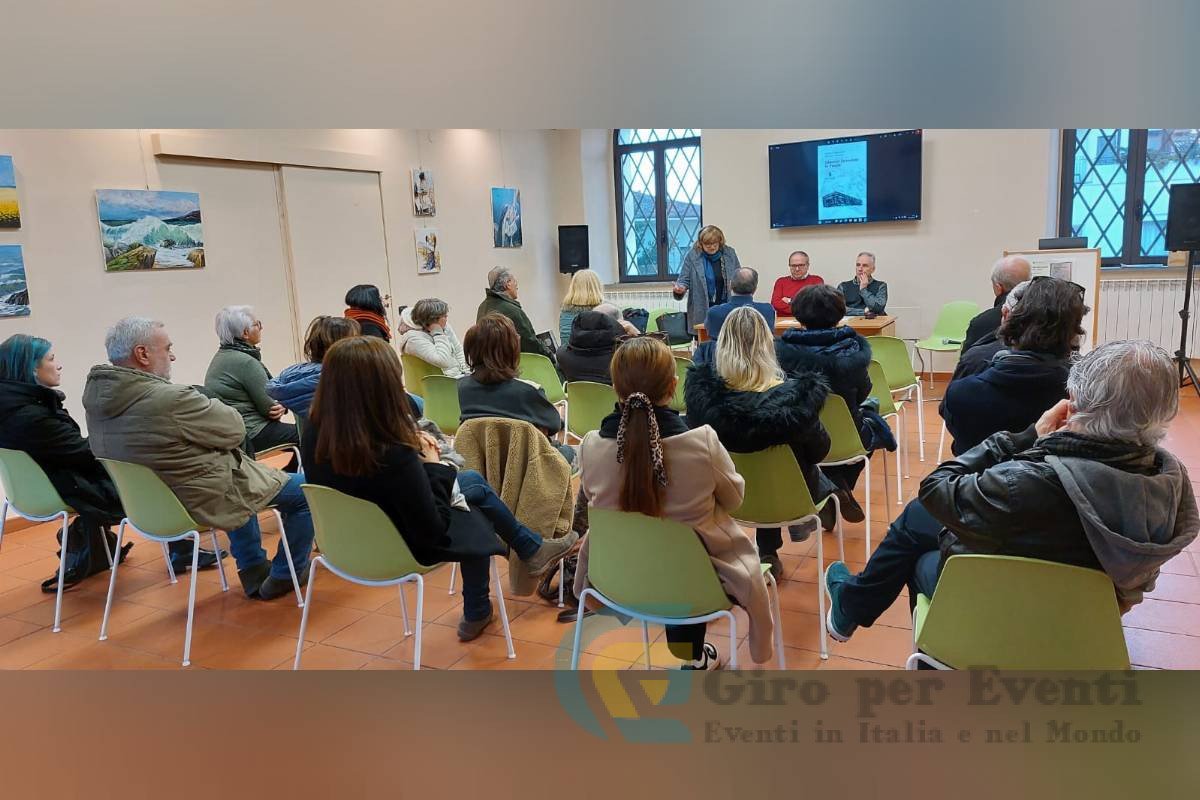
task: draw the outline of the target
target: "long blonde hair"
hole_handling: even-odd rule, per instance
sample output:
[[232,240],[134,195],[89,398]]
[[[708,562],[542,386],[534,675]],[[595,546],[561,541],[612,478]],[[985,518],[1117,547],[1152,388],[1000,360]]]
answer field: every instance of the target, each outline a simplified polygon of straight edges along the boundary
[[567,293],[562,302],[562,308],[578,307],[593,308],[603,302],[603,288],[597,273],[589,269],[584,269],[573,274]]
[[721,327],[717,342],[714,363],[716,371],[730,389],[737,391],[761,392],[781,383],[783,375],[777,360],[773,336],[762,314],[750,306],[741,306],[731,312]]

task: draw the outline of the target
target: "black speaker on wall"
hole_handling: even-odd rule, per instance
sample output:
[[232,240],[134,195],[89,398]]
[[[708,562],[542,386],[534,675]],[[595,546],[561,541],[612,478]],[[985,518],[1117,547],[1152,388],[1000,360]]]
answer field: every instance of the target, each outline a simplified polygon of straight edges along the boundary
[[1166,239],[1166,250],[1171,251],[1200,251],[1200,184],[1175,184],[1170,187],[1170,193]]
[[588,268],[589,264],[588,235],[588,225],[566,225],[558,227],[559,241],[559,265],[561,273],[573,273],[579,270]]

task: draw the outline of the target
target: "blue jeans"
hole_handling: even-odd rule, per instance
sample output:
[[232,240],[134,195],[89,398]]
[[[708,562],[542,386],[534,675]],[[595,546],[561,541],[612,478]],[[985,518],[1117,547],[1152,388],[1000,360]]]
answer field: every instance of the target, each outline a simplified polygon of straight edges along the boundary
[[[463,470],[458,473],[458,486],[470,505],[478,509],[486,516],[498,535],[523,561],[529,558],[542,546],[542,537],[520,522],[503,502],[480,473],[472,470]],[[489,596],[489,558],[477,558],[460,561],[464,614],[464,618],[474,621],[488,617],[492,611]]]
[[[300,488],[305,481],[303,473],[288,474],[288,480],[269,505],[277,508],[281,512],[288,543],[297,575],[307,568],[314,538],[313,523],[306,500]],[[231,551],[239,571],[256,566],[266,560],[267,555],[261,544],[261,534],[256,513],[243,526],[228,532]],[[290,581],[290,575],[282,543],[272,560],[271,577]]]

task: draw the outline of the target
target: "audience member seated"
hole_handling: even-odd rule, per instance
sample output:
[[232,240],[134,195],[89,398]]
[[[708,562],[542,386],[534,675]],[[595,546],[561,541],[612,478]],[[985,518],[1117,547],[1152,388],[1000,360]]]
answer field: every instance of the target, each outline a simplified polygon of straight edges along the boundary
[[391,342],[392,334],[387,318],[387,312],[378,287],[371,285],[356,285],[347,292],[345,299],[347,307],[344,316],[359,323],[362,335],[374,336]]
[[712,307],[708,311],[704,321],[706,333],[714,342],[719,336],[721,328],[727,316],[736,308],[748,306],[757,310],[766,321],[769,330],[773,335],[776,313],[769,303],[755,302],[753,296],[758,286],[758,274],[753,268],[739,267],[733,274],[729,284],[730,294],[729,301]]
[[952,452],[956,455],[966,452],[997,431],[1022,431],[1037,420],[1046,409],[1065,397],[1073,343],[1084,333],[1080,322],[1087,311],[1082,286],[1048,277],[1032,281],[1002,326],[1000,336],[1007,348],[996,353],[987,367],[978,373],[954,381],[947,387],[941,410],[948,431],[953,437]]
[[802,290],[810,286],[824,284],[823,278],[809,273],[810,261],[808,254],[803,251],[796,251],[790,254],[788,261],[789,275],[778,278],[774,285],[771,304],[779,316],[791,316],[791,307],[792,299]]
[[215,326],[220,345],[207,370],[204,385],[211,394],[237,411],[242,417],[250,443],[256,453],[280,445],[299,445],[299,436],[295,425],[279,421],[287,409],[270,397],[265,388],[272,375],[262,362],[262,355],[258,346],[262,337],[262,322],[255,317],[252,306],[227,306],[217,313]]
[[[817,285],[804,290],[793,298],[792,311],[801,328],[785,331],[776,344],[780,365],[786,374],[802,376],[812,371],[823,375],[831,390],[845,400],[865,446],[871,447],[873,438],[867,426],[862,405],[868,398],[872,386],[868,372],[871,360],[871,350],[866,340],[849,326],[838,326],[846,312],[845,299],[841,292],[828,285]],[[852,492],[864,465],[860,463],[829,467],[823,472],[836,486],[843,518],[854,523],[866,518]]]
[[415,327],[402,335],[399,340],[401,352],[413,356],[439,368],[447,377],[460,378],[468,373],[462,346],[457,336],[448,323],[449,305],[440,299],[430,298],[417,301],[411,309],[411,319]]
[[855,279],[842,282],[838,288],[846,298],[846,314],[850,316],[863,316],[867,314],[885,314],[888,296],[886,283],[873,279],[876,266],[875,255],[865,251],[858,254],[855,267]]
[[[693,430],[668,406],[676,388],[674,359],[668,346],[655,338],[641,337],[626,342],[614,354],[612,372],[620,409],[604,419],[599,430],[588,433],[580,447],[581,492],[592,507],[639,513],[680,522],[694,529],[708,553],[724,590],[749,616],[749,647],[754,662],[763,663],[771,658],[773,625],[767,591],[755,543],[729,515],[744,499],[744,483],[714,431],[706,425]],[[684,669],[721,669],[727,656],[720,656],[716,647],[704,641],[706,624],[666,627],[666,638],[672,654],[684,660]],[[577,596],[586,588],[589,545],[586,537],[580,553],[574,588]]]
[[568,291],[562,303],[559,322],[559,346],[565,346],[570,339],[573,323],[579,314],[593,310],[603,302],[603,288],[598,275],[589,268],[575,272],[572,276]]
[[[457,381],[462,420],[489,417],[509,418],[529,422],[550,437],[557,436],[563,429],[563,421],[557,408],[548,401],[542,388],[519,377],[520,340],[511,320],[500,314],[486,314],[465,334],[464,349],[471,374]],[[574,449],[554,442],[556,449],[573,465],[575,458]]]
[[[78,513],[69,526],[63,586],[67,588],[108,567],[103,537],[107,537],[109,552],[115,547],[116,537],[108,528],[119,523],[124,513],[113,483],[90,449],[78,426],[63,405],[64,396],[59,390],[62,369],[48,340],[16,333],[0,344],[0,448],[23,451],[43,470],[62,499]],[[58,576],[56,568],[54,575],[42,583],[43,592],[57,592]],[[123,546],[122,559],[132,544]],[[208,566],[216,563],[209,553]]]
[[[829,453],[830,439],[819,418],[829,388],[821,374],[800,369],[785,377],[777,361],[773,337],[762,316],[753,308],[744,307],[734,310],[724,322],[716,347],[714,363],[691,366],[685,386],[686,422],[692,428],[710,425],[725,448],[734,452],[754,452],[785,443],[791,447],[814,501],[820,501],[835,488],[816,465]],[[782,578],[782,563],[777,553],[783,543],[780,529],[757,529],[756,536],[761,563],[769,564],[777,580]],[[814,529],[795,526],[790,531],[792,541],[805,541]],[[829,503],[826,527],[833,528],[833,505]]]
[[305,362],[286,367],[279,376],[267,382],[266,391],[271,397],[294,415],[297,420],[298,431],[304,427],[320,376],[324,357],[330,346],[340,339],[361,335],[360,325],[352,319],[322,315],[314,319],[307,330],[304,345]]
[[[1008,346],[999,338],[999,328],[981,337],[969,350],[960,354],[950,381],[951,384],[961,378],[977,374],[987,368],[996,354]],[[1030,285],[1030,281],[1022,281],[1006,294],[1006,298],[1000,309],[1001,327],[1016,307],[1024,293]]]
[[978,343],[985,343],[989,338],[993,341],[1002,320],[1002,307],[1009,294],[1017,285],[1030,279],[1032,266],[1028,260],[1020,256],[1005,256],[994,263],[991,274],[991,283],[995,298],[993,307],[983,311],[971,320],[961,347],[962,354]]
[[1176,457],[1158,446],[1179,406],[1176,365],[1166,352],[1147,341],[1116,341],[1098,347],[1073,365],[1068,383],[1070,398],[1054,405],[1032,426],[1017,433],[1002,432],[937,468],[922,482],[919,495],[893,524],[861,574],[852,575],[841,561],[829,565],[825,578],[830,597],[829,631],[843,642],[860,626],[870,627],[908,585],[910,607],[919,592],[931,597],[946,557],[967,553],[1021,556],[1102,570],[1112,579],[1123,613],[1153,589],[1161,566],[1195,540],[1200,523],[1188,472]]
[[581,312],[575,319],[569,340],[558,350],[557,357],[558,365],[567,381],[589,381],[611,385],[610,364],[612,356],[621,338],[628,334],[618,319],[620,313],[616,306],[609,304],[600,304],[595,310]]
[[237,411],[189,386],[171,383],[172,343],[162,322],[128,316],[109,330],[104,343],[111,365],[95,365],[88,375],[83,397],[91,448],[98,457],[141,464],[157,473],[201,527],[226,530],[245,595],[267,601],[292,590],[290,574],[282,545],[271,562],[262,546],[257,513],[274,506],[282,513],[294,567],[301,581],[306,583],[313,532],[311,517],[301,489],[304,473],[289,474],[253,461],[239,449],[246,438],[245,423]]
[[[547,542],[516,519],[478,472],[458,470],[443,460],[435,438],[417,428],[409,404],[395,401],[405,395],[400,360],[392,348],[372,337],[355,337],[340,341],[328,350],[310,418],[310,431],[304,446],[304,458],[310,481],[377,504],[390,518],[419,563],[429,565],[452,560],[462,565],[463,616],[458,626],[458,638],[463,642],[477,638],[494,618],[488,585],[490,555],[497,535],[518,554],[533,574],[540,574],[557,563],[578,539],[574,533]],[[339,531],[340,535],[353,536],[355,531]]]
[[488,274],[489,289],[477,312],[477,323],[489,314],[498,314],[510,319],[519,337],[520,352],[524,352],[547,356],[551,355],[537,337],[532,324],[518,300],[518,279],[507,267],[495,267]]

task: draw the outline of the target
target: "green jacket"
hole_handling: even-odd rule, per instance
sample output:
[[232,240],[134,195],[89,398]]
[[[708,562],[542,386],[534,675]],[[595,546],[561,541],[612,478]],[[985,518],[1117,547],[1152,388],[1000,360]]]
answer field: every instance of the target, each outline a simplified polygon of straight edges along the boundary
[[199,525],[230,531],[245,524],[252,515],[266,508],[287,482],[286,473],[254,462],[239,449],[245,438],[245,427],[239,414],[218,400],[210,399],[193,387],[178,384],[139,370],[105,364],[94,366],[88,375],[82,399],[85,410],[91,449],[96,456],[140,464],[153,470],[170,488]]
[[273,377],[262,363],[260,349],[237,339],[232,345],[221,345],[209,365],[204,382],[205,388],[213,395],[238,412],[243,419],[248,437],[253,438],[264,429],[269,421],[268,413],[275,402],[266,392],[266,384]]
[[549,357],[549,354],[537,338],[532,325],[519,302],[510,298],[504,294],[488,289],[484,300],[480,305],[477,312],[477,322],[484,316],[490,313],[497,313],[507,317],[512,321],[520,338],[520,351],[532,353]]

